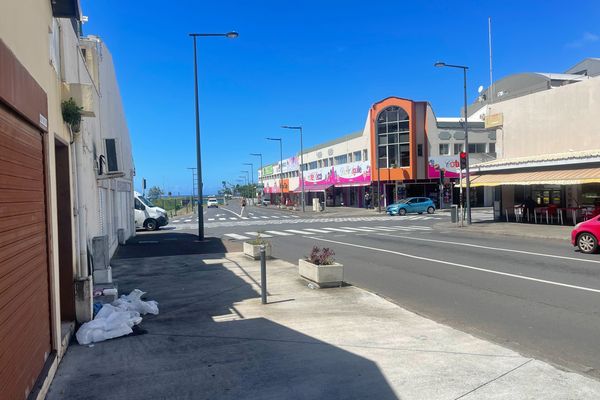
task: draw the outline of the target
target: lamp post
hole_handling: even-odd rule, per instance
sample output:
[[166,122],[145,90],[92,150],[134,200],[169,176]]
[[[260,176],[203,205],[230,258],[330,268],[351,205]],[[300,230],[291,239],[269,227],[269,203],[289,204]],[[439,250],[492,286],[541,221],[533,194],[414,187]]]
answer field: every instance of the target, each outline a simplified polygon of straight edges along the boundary
[[243,163],[243,165],[249,165],[251,167],[250,172],[251,179],[251,183],[254,183],[253,174],[254,168],[252,163]]
[[292,126],[284,125],[280,127],[285,129],[298,130],[300,134],[300,157],[301,155],[300,164],[300,177],[301,187],[302,199],[301,203],[302,207],[302,212],[305,212],[305,195],[304,182],[304,178],[303,171],[304,173],[303,150],[303,130],[302,126]]
[[196,136],[197,173],[198,185],[198,192],[197,196],[198,202],[198,232],[199,240],[204,240],[203,202],[202,204],[203,190],[202,176],[201,153],[200,131],[199,116],[198,84],[197,52],[196,37],[225,37],[233,39],[238,37],[238,33],[233,31],[226,33],[190,33],[189,36],[193,37],[194,55],[194,80],[195,102],[195,114]]
[[247,183],[245,184],[249,185],[251,181],[250,180],[250,176],[249,171],[245,170],[241,170],[240,172],[245,173],[246,181]]
[[282,180],[283,174],[282,169],[283,165],[282,160],[282,139],[280,138],[265,138],[268,140],[275,141],[279,141],[280,151],[280,158],[279,179],[280,183],[279,185],[280,193],[280,197],[279,206],[281,207],[283,200],[283,195]]
[[196,172],[196,167],[189,167],[186,169],[192,170],[192,193],[191,197],[192,213],[194,212],[194,202],[193,197],[194,199],[194,193],[196,192],[195,187],[196,178],[198,178],[195,176]]
[[467,73],[468,67],[466,66],[447,64],[444,62],[439,61],[434,64],[435,67],[446,67],[462,69],[463,70],[464,92],[464,125],[465,137],[464,141],[465,145],[466,161],[465,175],[466,183],[466,198],[467,224],[470,225],[471,223],[470,191],[469,147],[468,136],[467,109]]
[[257,173],[257,182],[261,184],[260,189],[260,199],[257,198],[261,203],[264,196],[263,188],[264,186],[262,183],[260,178],[263,178],[262,180],[264,180],[264,178],[262,177],[263,173],[263,166],[262,153],[250,153],[250,155],[260,157],[260,177]]

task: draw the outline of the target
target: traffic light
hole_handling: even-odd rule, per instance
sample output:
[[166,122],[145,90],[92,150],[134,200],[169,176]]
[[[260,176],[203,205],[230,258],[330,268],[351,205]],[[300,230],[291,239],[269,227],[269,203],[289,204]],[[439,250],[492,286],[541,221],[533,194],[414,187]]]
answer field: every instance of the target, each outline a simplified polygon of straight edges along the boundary
[[460,166],[461,170],[463,170],[467,168],[467,153],[465,152],[460,152]]

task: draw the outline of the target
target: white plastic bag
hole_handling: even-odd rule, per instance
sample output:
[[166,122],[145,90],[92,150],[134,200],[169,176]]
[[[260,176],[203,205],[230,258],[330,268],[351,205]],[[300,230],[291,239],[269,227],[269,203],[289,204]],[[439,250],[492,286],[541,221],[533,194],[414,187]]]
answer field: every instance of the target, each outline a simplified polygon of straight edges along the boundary
[[130,311],[135,311],[143,315],[148,314],[152,314],[157,315],[159,312],[158,307],[158,303],[155,301],[142,301],[141,297],[147,293],[135,288],[131,293],[127,295],[123,295],[118,299],[113,302],[112,305],[117,307],[120,309]]
[[94,320],[84,323],[79,329],[76,335],[79,344],[84,345],[103,341],[117,337],[123,336],[132,333],[132,327],[143,321],[138,312],[124,310],[106,303],[97,314]]

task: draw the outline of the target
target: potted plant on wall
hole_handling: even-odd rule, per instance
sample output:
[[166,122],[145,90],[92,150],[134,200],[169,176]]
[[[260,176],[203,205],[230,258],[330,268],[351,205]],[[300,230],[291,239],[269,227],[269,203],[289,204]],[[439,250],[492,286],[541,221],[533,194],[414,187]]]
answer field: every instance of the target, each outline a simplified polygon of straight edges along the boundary
[[74,133],[78,133],[80,130],[80,126],[82,114],[83,107],[79,107],[72,97],[61,103],[61,108],[63,120],[69,125]]
[[336,262],[334,258],[335,254],[334,251],[328,248],[321,248],[314,246],[310,254],[304,259],[299,259],[299,272],[300,276],[316,284],[320,287],[341,287],[343,282],[343,265]]
[[260,259],[260,246],[263,245],[265,246],[265,255],[267,258],[271,258],[271,244],[263,238],[262,239],[261,235],[259,231],[255,239],[250,240],[243,243],[243,250],[244,254],[256,260]]

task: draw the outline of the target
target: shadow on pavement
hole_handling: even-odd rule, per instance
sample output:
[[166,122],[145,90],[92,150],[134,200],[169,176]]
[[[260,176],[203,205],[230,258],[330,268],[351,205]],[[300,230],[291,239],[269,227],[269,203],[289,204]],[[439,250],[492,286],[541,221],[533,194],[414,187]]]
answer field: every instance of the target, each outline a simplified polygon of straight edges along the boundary
[[160,251],[145,247],[136,240],[124,247],[112,262],[114,279],[118,281],[121,294],[136,288],[148,292],[148,298],[159,301],[160,314],[145,316],[139,334],[98,343],[91,347],[74,344],[70,346],[49,391],[47,399],[326,399],[393,399],[397,398],[380,370],[374,362],[261,317],[247,319],[235,309],[238,302],[255,302],[258,315],[261,307],[259,294],[240,265],[227,260],[225,255],[198,256],[193,243],[183,243],[156,246]]

